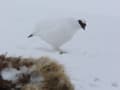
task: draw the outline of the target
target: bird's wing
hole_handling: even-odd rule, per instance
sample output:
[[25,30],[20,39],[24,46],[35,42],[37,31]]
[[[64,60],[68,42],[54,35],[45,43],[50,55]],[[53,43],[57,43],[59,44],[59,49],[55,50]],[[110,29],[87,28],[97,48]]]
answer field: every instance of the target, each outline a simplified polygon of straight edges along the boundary
[[38,23],[35,25],[35,31],[34,32],[38,34],[49,32],[51,32],[57,29],[58,30],[59,29],[63,30],[60,28],[68,26],[73,20],[74,19],[68,18],[62,18],[64,19],[60,19],[46,20],[42,20]]
[[35,25],[35,29],[34,32],[39,34],[47,32],[53,29],[51,28],[54,28],[55,24],[55,22],[49,21],[48,21],[42,21],[38,23]]

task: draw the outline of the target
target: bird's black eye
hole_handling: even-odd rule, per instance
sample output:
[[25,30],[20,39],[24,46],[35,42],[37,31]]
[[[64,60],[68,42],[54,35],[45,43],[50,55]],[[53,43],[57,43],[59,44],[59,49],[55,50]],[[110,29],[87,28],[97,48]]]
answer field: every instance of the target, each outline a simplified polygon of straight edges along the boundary
[[86,22],[85,24],[82,20],[78,20],[78,22],[83,29],[85,30],[86,26]]

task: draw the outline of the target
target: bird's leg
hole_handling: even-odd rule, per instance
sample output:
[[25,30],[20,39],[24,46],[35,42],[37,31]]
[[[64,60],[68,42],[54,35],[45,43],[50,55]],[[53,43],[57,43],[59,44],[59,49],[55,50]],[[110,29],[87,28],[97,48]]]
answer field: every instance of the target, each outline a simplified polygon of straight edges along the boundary
[[66,54],[68,52],[62,51],[60,51],[59,54]]
[[61,50],[60,48],[56,48],[54,49],[60,53],[58,54],[64,54],[68,52]]

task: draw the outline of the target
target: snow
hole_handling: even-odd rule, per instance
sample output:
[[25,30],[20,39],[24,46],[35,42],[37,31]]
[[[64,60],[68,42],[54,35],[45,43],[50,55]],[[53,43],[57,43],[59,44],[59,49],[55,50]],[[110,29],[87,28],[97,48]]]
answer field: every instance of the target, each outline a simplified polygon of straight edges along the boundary
[[2,70],[1,74],[4,80],[10,80],[14,82],[18,79],[17,75],[21,73],[15,69],[11,68],[4,68],[6,69]]
[[[21,1],[14,0],[8,1],[10,0],[6,0],[4,1],[0,1],[0,12],[1,10],[0,19],[0,54],[8,52],[8,55],[16,56],[33,57],[48,56],[52,58],[54,58],[64,65],[67,70],[68,73],[71,78],[76,90],[80,90],[78,89],[85,90],[120,90],[120,69],[119,71],[120,65],[120,44],[119,40],[120,36],[120,13],[118,12],[120,8],[119,4],[119,0],[103,0],[99,1],[95,0],[90,1],[88,0],[83,1],[81,0],[65,0],[67,1],[62,0],[58,1],[53,0],[51,1],[47,0],[41,1],[43,0],[19,0]],[[36,23],[42,19],[51,18],[58,18],[61,17],[65,17],[86,18],[88,25],[86,31],[79,31],[72,40],[63,46],[62,49],[68,52],[67,54],[60,55],[56,52],[51,49],[51,47],[38,37],[30,38],[32,39],[27,39],[27,37],[33,30]]]
[[1,72],[1,75],[4,80],[8,80],[13,82],[16,83],[18,79],[23,75],[21,74],[26,74],[27,71],[27,75],[28,74],[32,72],[26,67],[24,66],[19,68],[21,69],[19,70],[18,70],[14,68],[11,67],[3,69]]

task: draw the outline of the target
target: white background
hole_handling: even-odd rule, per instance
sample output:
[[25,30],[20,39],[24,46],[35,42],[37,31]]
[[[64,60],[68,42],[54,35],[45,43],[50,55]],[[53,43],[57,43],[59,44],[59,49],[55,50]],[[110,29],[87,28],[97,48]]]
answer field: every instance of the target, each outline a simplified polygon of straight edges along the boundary
[[[120,7],[120,1],[118,0],[62,0],[8,0],[0,0],[0,54],[8,52],[8,55],[17,56],[23,56],[27,57],[31,56],[33,57],[48,56],[57,60],[61,63],[65,65],[66,69],[72,80],[75,85],[76,90],[120,90],[120,69],[119,71],[120,65],[120,11],[119,13]],[[68,51],[68,53],[63,55],[59,55],[58,53],[48,50],[51,47],[45,43],[39,38],[35,37],[36,38],[27,39],[27,37],[34,29],[35,24],[42,19],[49,18],[57,18],[62,17],[66,17],[85,18],[87,22],[87,27],[86,31],[79,31],[71,41],[63,46],[61,48],[67,51]]]

